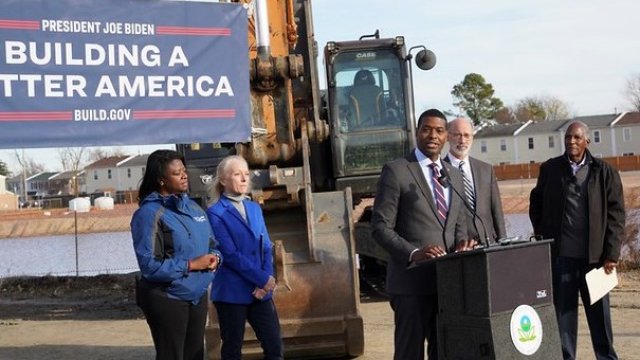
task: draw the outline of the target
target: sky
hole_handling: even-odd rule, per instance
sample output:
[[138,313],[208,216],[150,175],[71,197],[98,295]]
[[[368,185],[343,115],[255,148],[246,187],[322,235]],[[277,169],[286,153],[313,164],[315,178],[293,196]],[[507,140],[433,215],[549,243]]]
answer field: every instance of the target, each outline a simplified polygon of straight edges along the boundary
[[[637,16],[640,12],[640,0],[575,0],[563,1],[541,0],[532,1],[490,0],[479,1],[463,0],[436,1],[432,0],[316,0],[311,3],[319,55],[327,41],[353,40],[379,29],[382,37],[404,36],[407,46],[424,45],[436,54],[438,64],[427,72],[414,68],[414,89],[417,114],[431,107],[459,113],[450,94],[454,85],[460,83],[466,74],[479,73],[495,90],[495,95],[507,105],[514,105],[519,99],[532,96],[554,96],[565,102],[573,116],[605,114],[630,110],[623,91],[629,78],[640,74],[640,32],[637,27]],[[56,149],[26,149],[25,154],[46,166],[47,170],[60,170],[60,162]],[[19,171],[13,150],[0,150],[0,158],[15,172]],[[130,154],[147,153],[157,148],[174,148],[167,145],[119,148]],[[320,68],[324,66],[321,54],[317,61]]]

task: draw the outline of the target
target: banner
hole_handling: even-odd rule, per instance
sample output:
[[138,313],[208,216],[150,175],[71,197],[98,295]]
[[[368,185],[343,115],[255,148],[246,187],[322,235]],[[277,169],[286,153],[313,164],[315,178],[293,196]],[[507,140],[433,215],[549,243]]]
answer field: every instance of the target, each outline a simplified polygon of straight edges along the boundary
[[250,117],[247,12],[241,5],[226,3],[132,0],[3,0],[0,15],[0,148],[63,147],[210,142],[240,142],[249,140],[251,122]]

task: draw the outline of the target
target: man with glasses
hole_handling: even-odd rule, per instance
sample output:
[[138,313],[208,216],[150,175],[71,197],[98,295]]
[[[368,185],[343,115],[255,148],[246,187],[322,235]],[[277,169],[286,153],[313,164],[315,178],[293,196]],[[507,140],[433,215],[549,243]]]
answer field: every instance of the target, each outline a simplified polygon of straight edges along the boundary
[[506,237],[505,224],[500,194],[494,170],[491,164],[469,156],[473,141],[473,127],[469,119],[463,118],[456,118],[449,123],[448,141],[449,145],[449,152],[443,159],[461,172],[464,180],[464,188],[459,190],[464,197],[470,208],[469,222],[467,227],[469,238],[478,239],[483,243]]
[[592,345],[597,359],[618,359],[613,344],[613,337],[608,294],[591,306],[584,274],[595,268],[604,267],[605,273],[611,274],[617,267],[625,225],[625,214],[623,192],[620,176],[612,166],[600,159],[593,157],[587,148],[590,142],[588,126],[581,122],[573,122],[568,127],[564,138],[565,153],[542,164],[535,188],[531,191],[529,213],[535,234],[554,241],[551,248],[552,254],[553,297],[558,322],[564,359],[575,359],[578,327],[578,291],[581,296],[591,336]]

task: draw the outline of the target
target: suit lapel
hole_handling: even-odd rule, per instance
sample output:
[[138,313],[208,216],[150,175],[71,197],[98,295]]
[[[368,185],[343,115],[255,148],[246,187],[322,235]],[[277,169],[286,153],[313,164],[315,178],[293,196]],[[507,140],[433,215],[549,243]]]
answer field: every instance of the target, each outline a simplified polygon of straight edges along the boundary
[[451,183],[449,191],[449,203],[447,221],[447,226],[451,224],[455,225],[455,221],[449,222],[449,219],[454,218],[453,214],[457,213],[458,200],[460,200],[457,195],[454,194],[454,190],[450,189],[454,186],[453,183],[456,182],[454,179],[458,179],[461,175],[453,171],[454,167],[451,165],[450,161],[447,156],[447,161],[442,161],[442,166],[443,164],[445,174],[449,179],[450,183]]
[[425,175],[413,151],[408,158],[408,163],[407,167],[409,172],[414,178],[415,182],[418,186],[423,195],[426,199],[429,206],[434,216],[440,223],[444,228],[444,225],[437,214],[437,210],[432,191],[427,182],[428,181],[425,177]]
[[247,216],[247,220],[245,220],[228,198],[222,197],[221,200],[223,203],[226,209],[226,211],[230,212],[236,219],[236,220],[244,226],[248,231],[253,232],[249,223],[250,218],[251,219],[248,208],[245,205],[245,211]]
[[471,169],[475,198],[475,207],[476,211],[481,208],[481,204],[486,197],[487,196],[478,196],[478,194],[490,194],[491,192],[490,185],[493,179],[482,181],[485,177],[490,175],[489,174],[485,174],[482,168],[475,159],[470,157],[469,162]]
[[448,152],[447,155],[443,158],[441,159],[444,161],[450,164],[451,164],[451,161],[449,157],[449,156]]

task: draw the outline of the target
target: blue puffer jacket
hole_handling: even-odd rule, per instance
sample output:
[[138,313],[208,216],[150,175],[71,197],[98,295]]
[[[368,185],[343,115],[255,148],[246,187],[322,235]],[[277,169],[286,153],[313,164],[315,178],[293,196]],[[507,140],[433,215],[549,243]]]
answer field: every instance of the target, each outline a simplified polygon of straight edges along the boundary
[[194,271],[188,272],[188,260],[209,253],[221,255],[216,249],[217,245],[206,216],[202,208],[189,198],[187,194],[163,196],[155,192],[148,195],[142,202],[139,209],[134,213],[131,222],[131,229],[134,248],[142,276],[149,283],[163,287],[167,295],[171,298],[198,303],[213,279],[214,273],[210,271]]

